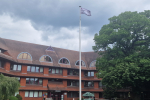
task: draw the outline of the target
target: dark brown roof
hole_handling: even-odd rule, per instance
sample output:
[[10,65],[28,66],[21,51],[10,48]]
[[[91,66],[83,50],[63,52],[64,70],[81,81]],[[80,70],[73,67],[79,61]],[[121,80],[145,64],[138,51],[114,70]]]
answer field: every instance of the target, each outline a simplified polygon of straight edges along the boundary
[[[0,38],[0,48],[6,50],[10,56],[5,56],[1,54],[0,53],[0,57],[13,61],[18,63],[29,64],[39,65],[50,66],[60,67],[67,68],[79,68],[79,66],[76,66],[75,63],[78,59],[79,61],[79,52],[77,51],[69,50],[60,48],[52,47],[54,50],[55,51],[50,51],[46,50],[49,46],[35,44],[23,42],[12,40]],[[94,52],[82,52],[81,55],[82,60],[85,62],[86,66],[87,67],[82,67],[82,69],[91,70],[91,69],[94,70],[97,68],[89,68],[91,62],[95,60],[98,56],[98,54]],[[32,61],[25,60],[21,60],[17,59],[17,56],[22,52],[26,52],[30,53],[32,57]],[[39,60],[42,55],[48,55],[52,58],[53,62],[53,63],[40,62]],[[58,62],[60,58],[61,58],[63,57],[67,58],[70,62],[70,65],[60,64]]]

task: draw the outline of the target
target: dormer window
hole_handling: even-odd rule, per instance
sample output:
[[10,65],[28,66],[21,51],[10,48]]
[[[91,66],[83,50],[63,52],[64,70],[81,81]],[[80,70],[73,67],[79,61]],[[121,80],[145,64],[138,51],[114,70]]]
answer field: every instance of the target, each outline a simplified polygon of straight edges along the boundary
[[[84,61],[81,60],[81,66],[86,66]],[[75,62],[77,63],[74,65],[79,66],[79,60]]]
[[19,54],[17,58],[17,59],[28,60],[32,60],[32,56],[27,52],[23,52]]
[[96,67],[96,60],[95,60],[90,63],[90,67]]
[[3,52],[8,51],[0,48],[0,53],[5,53]]
[[40,59],[40,62],[52,62],[52,58],[51,57],[47,55],[43,55]]
[[68,59],[63,57],[63,59],[62,57],[59,61],[60,64],[70,64],[69,60]]

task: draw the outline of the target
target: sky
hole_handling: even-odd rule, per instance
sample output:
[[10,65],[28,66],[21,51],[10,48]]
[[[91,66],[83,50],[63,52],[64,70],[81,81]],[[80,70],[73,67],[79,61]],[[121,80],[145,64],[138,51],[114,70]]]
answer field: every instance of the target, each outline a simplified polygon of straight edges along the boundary
[[87,16],[83,14],[81,16],[81,51],[84,52],[93,51],[92,48],[95,44],[93,39],[95,34],[98,33],[103,25],[109,24],[109,20],[108,19],[114,16],[118,16],[119,14],[124,12],[127,11],[135,11],[142,12],[145,10],[150,10],[150,0],[0,0],[0,37],[3,38],[9,39],[26,42],[49,46],[61,48],[78,51],[79,49],[79,18],[80,14],[79,11],[79,6],[86,9],[90,10],[92,16]]

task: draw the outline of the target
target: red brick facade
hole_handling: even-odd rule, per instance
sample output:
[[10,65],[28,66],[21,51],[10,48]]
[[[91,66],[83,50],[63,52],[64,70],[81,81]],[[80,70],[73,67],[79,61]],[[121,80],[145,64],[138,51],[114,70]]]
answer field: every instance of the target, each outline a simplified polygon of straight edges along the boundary
[[[19,77],[20,85],[19,93],[22,97],[23,99],[21,100],[43,100],[43,98],[48,98],[52,97],[53,99],[54,100],[59,100],[61,99],[61,95],[63,95],[64,100],[73,100],[78,100],[79,96],[79,66],[77,62],[79,58],[79,52],[75,51],[58,48],[53,48],[54,51],[49,51],[46,49],[50,46],[46,46],[28,43],[10,40],[0,38],[0,47],[6,52],[0,52],[0,63],[4,61],[4,66],[0,66],[0,73],[12,77]],[[96,67],[92,67],[90,66],[91,62],[95,61],[98,56],[98,54],[93,52],[85,52],[81,53],[82,57],[81,58],[83,62],[83,64],[81,68],[81,72],[82,84],[81,82],[82,89],[82,93],[89,92],[90,92],[94,93],[95,97],[99,99],[99,93],[103,92],[102,88],[99,88],[99,83],[101,80],[96,77]],[[92,76],[86,76],[85,73],[89,71],[92,71]],[[59,61],[63,58],[61,62]],[[44,57],[46,58],[41,58]],[[72,72],[69,71],[71,70]]]

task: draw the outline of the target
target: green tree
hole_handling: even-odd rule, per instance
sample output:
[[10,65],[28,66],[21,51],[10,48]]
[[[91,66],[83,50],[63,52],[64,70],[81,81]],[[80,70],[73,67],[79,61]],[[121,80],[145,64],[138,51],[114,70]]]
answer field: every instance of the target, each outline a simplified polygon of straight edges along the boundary
[[[95,34],[94,40],[95,42],[95,46],[93,46],[93,50],[99,54],[100,56],[101,57],[97,58],[96,67],[100,74],[96,75],[100,78],[104,78],[102,79],[103,85],[104,83],[106,87],[104,90],[104,94],[109,98],[110,98],[114,95],[111,95],[117,90],[121,88],[128,87],[132,87],[132,92],[136,93],[134,94],[139,94],[147,89],[150,89],[149,82],[150,84],[150,31],[150,12],[149,10],[142,12],[130,12],[130,11],[122,13],[117,16],[112,16],[114,17],[109,18],[109,24],[103,26],[99,32],[99,34]],[[105,94],[108,93],[111,92],[112,94],[108,96],[108,95]]]
[[18,78],[4,76],[3,74],[0,74],[0,96],[1,100],[7,100],[9,97],[14,95],[16,91],[17,92],[19,90],[20,84],[18,80],[16,79]]

